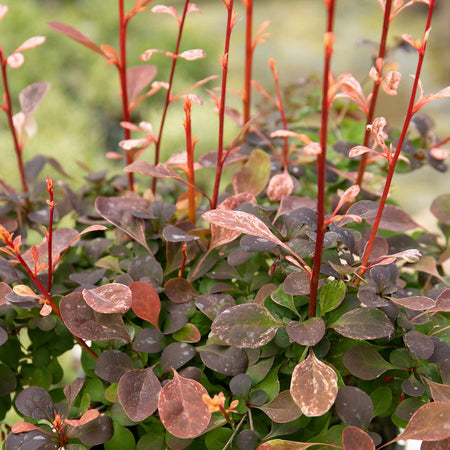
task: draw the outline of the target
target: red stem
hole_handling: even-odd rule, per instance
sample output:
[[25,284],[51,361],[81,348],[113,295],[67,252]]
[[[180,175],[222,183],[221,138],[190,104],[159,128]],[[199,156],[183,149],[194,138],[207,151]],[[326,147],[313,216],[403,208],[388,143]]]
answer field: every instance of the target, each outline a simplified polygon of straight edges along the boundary
[[[126,49],[126,37],[128,20],[125,18],[124,5],[124,0],[119,0],[119,33],[120,59],[116,65],[119,73],[121,88],[123,122],[131,122],[131,116],[128,99],[127,78]],[[130,171],[128,174],[128,187],[130,191],[134,191],[134,174]],[[126,161],[127,165],[132,164],[133,159],[130,153],[126,151]],[[124,139],[127,140],[131,138],[130,130],[124,128]]]
[[[371,100],[368,114],[367,115],[364,139],[363,146],[368,147],[371,135],[371,130],[366,126],[373,122],[379,90],[381,82],[380,80],[382,76],[383,64],[382,64],[377,68],[378,72],[378,80],[374,81]],[[387,38],[390,22],[390,16],[392,4],[392,0],[386,0],[384,15],[383,26],[379,49],[378,58],[384,62],[384,60],[386,49]],[[370,154],[366,153],[361,156],[358,172],[356,184],[361,186],[368,161],[369,155]]]
[[448,136],[444,139],[434,145],[435,148],[438,148],[444,145],[448,142],[450,141],[450,135]]
[[216,172],[215,182],[214,187],[211,205],[211,209],[215,209],[217,205],[221,176],[224,163],[223,154],[224,128],[225,110],[226,92],[228,68],[229,52],[230,42],[231,38],[233,10],[234,0],[230,0],[226,5],[228,13],[227,18],[226,33],[224,55],[222,62],[222,81],[219,110],[219,129],[218,148]]
[[[277,95],[277,102],[276,106],[281,116],[284,130],[287,130],[287,121],[282,100],[282,96],[280,87],[279,83],[279,79],[278,72],[275,66],[275,62],[272,57],[269,62],[271,70],[273,74]],[[283,168],[286,173],[288,166],[288,138],[284,136],[283,159]]]
[[317,206],[317,229],[313,267],[310,285],[309,318],[315,317],[316,313],[316,309],[317,297],[324,237],[326,228],[325,219],[325,178],[326,164],[327,136],[329,109],[328,93],[329,87],[329,78],[332,53],[332,35],[335,5],[335,0],[329,0],[328,7],[327,28],[325,48],[325,57],[323,74],[322,99],[320,142],[321,152],[317,158],[318,193]]
[[[395,153],[392,159],[389,163],[389,167],[387,177],[374,224],[372,226],[371,234],[365,250],[364,256],[362,260],[360,269],[358,273],[361,275],[365,273],[367,269],[366,267],[374,242],[381,219],[394,173],[397,161],[400,155],[401,151],[413,114],[413,110],[425,53],[427,43],[425,39],[419,52],[418,62],[408,108],[400,137],[396,147]],[[429,9],[425,30],[426,31],[430,29],[431,21],[434,8],[435,0],[430,0]]]
[[[252,31],[253,21],[253,0],[247,0],[246,7],[246,42],[245,65],[244,82],[243,105],[243,124],[246,124],[250,120],[251,108],[251,83],[252,75],[253,53]],[[247,135],[248,129],[247,129],[243,136]]]
[[48,252],[48,265],[47,288],[47,292],[51,291],[52,278],[53,274],[52,244],[53,234],[53,225],[54,213],[55,205],[53,200],[54,196],[53,189],[53,180],[47,179],[47,188],[49,195],[50,199],[49,203],[50,207],[49,220],[49,226],[47,234]]
[[4,56],[2,48],[0,46],[0,63],[1,67],[2,77],[4,88],[4,96],[6,103],[4,109],[7,116],[10,130],[13,140],[16,156],[19,171],[23,194],[27,193],[28,191],[24,167],[22,156],[22,148],[19,142],[17,135],[16,130],[13,123],[13,117],[12,106],[8,82],[7,73],[7,65],[6,60]]
[[[169,105],[171,101],[171,97],[173,81],[178,57],[177,59],[176,57],[172,59],[172,64],[169,78],[168,87],[159,130],[158,136],[155,143],[155,156],[154,163],[156,166],[159,162],[161,141],[167,113]],[[174,52],[175,55],[178,55],[181,41],[182,34],[190,0],[186,0],[179,28],[177,40]],[[154,194],[156,191],[157,178],[153,178],[152,188]]]
[[184,109],[186,114],[185,125],[186,142],[187,160],[187,169],[186,173],[187,177],[187,181],[189,182],[188,189],[188,215],[189,221],[195,225],[196,221],[195,193],[195,189],[194,154],[194,148],[192,140],[191,113],[191,104],[190,100],[186,97]]

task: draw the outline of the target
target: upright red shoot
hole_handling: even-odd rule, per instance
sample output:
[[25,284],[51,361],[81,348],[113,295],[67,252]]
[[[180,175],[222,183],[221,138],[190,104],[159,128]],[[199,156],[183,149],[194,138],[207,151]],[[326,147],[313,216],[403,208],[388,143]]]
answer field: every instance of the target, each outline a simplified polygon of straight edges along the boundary
[[[379,90],[381,83],[383,66],[386,49],[387,38],[391,17],[392,0],[386,0],[383,23],[382,33],[380,41],[379,49],[376,67],[377,71],[378,79],[374,80],[369,109],[366,120],[366,126],[363,144],[364,147],[369,147],[371,135],[371,130],[367,127],[373,122],[378,96]],[[369,157],[369,153],[366,153],[361,156],[358,172],[356,184],[361,186]]]
[[[171,97],[173,81],[177,62],[177,58],[175,56],[172,60],[172,62],[165,102],[162,112],[161,121],[159,130],[157,138],[155,144],[155,154],[154,163],[156,166],[159,162],[161,142],[166,118],[169,105],[172,99]],[[185,0],[185,3],[182,16],[179,24],[179,28],[177,40],[174,52],[175,55],[178,55],[181,41],[182,34],[186,17],[188,12],[189,6],[189,0]],[[156,191],[157,178],[153,178],[152,187],[154,194]]]
[[391,160],[389,160],[389,168],[380,202],[369,240],[366,246],[364,255],[361,262],[361,267],[359,271],[360,275],[364,274],[367,269],[367,265],[376,236],[388,195],[398,159],[402,149],[411,120],[414,114],[420,107],[415,102],[417,91],[419,87],[421,71],[425,54],[428,38],[431,28],[431,22],[435,4],[435,0],[430,0],[427,20],[424,35],[422,42],[416,42],[416,48],[418,52],[418,61],[409,103],[402,129],[396,148],[395,152]]
[[252,71],[253,59],[254,45],[252,41],[253,12],[253,0],[243,0],[246,11],[246,31],[245,54],[244,88],[243,97],[243,124],[246,124],[250,120],[251,112],[251,89]]
[[193,141],[192,137],[191,114],[192,104],[188,96],[186,96],[184,106],[185,115],[184,124],[186,139],[187,164],[187,168],[186,172],[188,184],[188,217],[190,222],[194,224],[196,223],[195,187],[194,157],[195,137]]
[[219,100],[219,131],[218,146],[216,174],[213,193],[211,205],[211,209],[215,209],[217,205],[220,183],[224,161],[223,155],[224,145],[224,131],[225,109],[226,92],[228,71],[229,53],[231,34],[233,28],[235,24],[236,15],[233,10],[234,0],[222,0],[227,9],[227,19],[225,43],[224,55],[220,57],[220,59],[222,66],[222,81],[221,92]]
[[310,284],[309,318],[315,317],[316,313],[316,308],[318,288],[324,239],[326,226],[325,217],[325,182],[326,160],[327,140],[328,120],[330,104],[328,92],[329,90],[329,83],[331,60],[333,52],[333,44],[335,37],[333,33],[333,29],[335,5],[335,0],[325,0],[325,5],[327,9],[327,25],[326,32],[324,36],[325,47],[325,51],[322,88],[322,104],[320,132],[320,145],[321,151],[317,156],[317,184],[318,188],[317,201],[317,230],[312,274]]

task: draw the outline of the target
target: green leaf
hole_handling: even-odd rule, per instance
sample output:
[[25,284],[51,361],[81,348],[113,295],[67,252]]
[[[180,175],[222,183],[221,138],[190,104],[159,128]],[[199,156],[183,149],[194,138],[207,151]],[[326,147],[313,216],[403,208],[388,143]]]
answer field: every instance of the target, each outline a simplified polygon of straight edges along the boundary
[[104,450],[122,450],[126,449],[129,450],[133,450],[136,448],[135,439],[131,431],[124,427],[114,422],[114,433],[112,439],[104,444]]
[[208,450],[222,450],[232,434],[232,430],[228,428],[219,428],[208,432],[205,436],[205,444]]
[[283,288],[283,285],[281,285],[271,294],[271,298],[273,302],[290,310],[300,317],[299,313],[298,313],[294,303],[294,299],[293,295],[289,294],[286,293]]
[[136,450],[146,450],[150,449],[155,450],[164,450],[164,428],[158,423],[152,423],[148,429],[147,433],[142,436],[137,443]]
[[279,394],[280,390],[280,383],[278,378],[278,374],[280,366],[280,364],[271,369],[268,374],[263,381],[256,385],[251,391],[258,390],[262,390],[266,392],[267,396],[267,402],[271,401]]
[[392,393],[391,389],[385,386],[383,386],[374,390],[370,395],[374,407],[374,411],[373,413],[374,417],[382,415],[388,411],[391,405],[392,401]]
[[341,280],[334,280],[321,288],[319,295],[320,315],[322,316],[326,313],[335,309],[341,304],[345,297],[346,291],[345,283]]

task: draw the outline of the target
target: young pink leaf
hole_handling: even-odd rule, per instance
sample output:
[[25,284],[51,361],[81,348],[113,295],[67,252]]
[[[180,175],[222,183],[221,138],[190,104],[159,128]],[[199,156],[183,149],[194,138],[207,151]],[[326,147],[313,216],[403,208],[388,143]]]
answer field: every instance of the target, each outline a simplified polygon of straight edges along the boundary
[[171,6],[159,5],[157,5],[153,7],[152,6],[151,11],[152,13],[165,14],[171,15],[172,16],[176,19],[178,23],[180,23],[180,19],[175,9]]
[[46,24],[52,29],[63,34],[72,39],[103,56],[107,57],[103,52],[100,47],[99,47],[92,41],[86,36],[82,33],[69,25],[59,22],[50,22]]
[[303,143],[308,144],[311,142],[311,139],[306,135],[293,132],[288,130],[281,129],[279,130],[273,131],[270,135],[271,138],[280,137],[295,137],[301,140]]
[[387,94],[392,96],[396,96],[397,94],[397,90],[401,80],[402,76],[400,72],[395,71],[391,71],[386,74],[382,81],[382,85],[383,91]]
[[24,61],[24,57],[22,53],[12,53],[6,60],[7,64],[13,69],[16,69],[23,65]]
[[40,315],[45,317],[51,314],[52,310],[52,308],[49,303],[44,303],[40,311]]
[[197,5],[193,3],[190,3],[188,6],[187,14],[188,13],[201,13],[201,11]]
[[322,149],[319,143],[315,142],[310,142],[309,144],[305,145],[305,147],[303,149],[303,153],[310,156],[314,156],[319,155],[322,151]]
[[143,89],[144,89],[152,82],[156,75],[157,71],[156,67],[152,65],[145,65],[139,66],[131,67],[127,69],[127,85],[128,99],[130,103],[134,102]]
[[17,48],[14,52],[14,53],[21,52],[25,50],[31,49],[43,44],[45,42],[46,38],[43,36],[36,36],[28,39]]
[[287,172],[282,172],[284,173],[274,175],[270,180],[267,189],[267,194],[268,198],[272,201],[281,201],[284,197],[289,196],[292,192],[294,188],[294,183],[291,177]]
[[33,424],[26,422],[18,422],[13,425],[11,429],[12,433],[16,434],[33,431],[34,430],[40,430],[40,428]]
[[183,52],[178,55],[178,57],[182,58],[188,61],[193,61],[199,59],[205,58],[206,57],[206,53],[201,49],[192,49]]
[[8,6],[4,5],[0,5],[0,22],[7,13],[8,11]]
[[165,429],[178,438],[185,439],[194,438],[202,434],[208,426],[211,417],[211,413],[202,399],[203,395],[208,395],[207,390],[199,383],[193,380],[182,377],[173,369],[174,376],[173,380],[167,383],[161,390],[158,402],[158,407],[160,419]]
[[111,283],[89,290],[83,289],[82,294],[85,301],[94,311],[105,314],[122,313],[126,313],[131,308],[132,300],[132,292],[128,286],[118,283]]
[[45,96],[48,91],[50,87],[50,83],[44,82],[38,82],[30,85],[20,92],[19,96],[19,100],[21,107],[23,113],[27,116],[31,115],[36,109]]
[[274,439],[264,443],[257,447],[257,450],[306,450],[311,447],[319,445],[314,443],[305,443],[294,441],[288,441],[280,439]]
[[309,356],[295,367],[292,375],[290,389],[291,394],[294,401],[299,407],[303,414],[308,417],[317,417],[323,415],[331,408],[335,401],[338,392],[337,375],[331,367],[316,358],[313,351],[311,350]]
[[421,108],[429,103],[439,99],[448,98],[450,97],[450,86],[448,86],[435,94],[429,94],[422,98],[420,98],[413,108],[413,114],[417,112]]

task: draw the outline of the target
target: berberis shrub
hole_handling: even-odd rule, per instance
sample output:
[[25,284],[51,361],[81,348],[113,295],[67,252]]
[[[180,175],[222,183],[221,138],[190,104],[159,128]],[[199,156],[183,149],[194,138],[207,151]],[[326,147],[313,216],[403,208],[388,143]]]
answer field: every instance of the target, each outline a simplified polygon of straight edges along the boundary
[[[19,97],[21,111],[14,111],[9,86],[27,51],[44,43],[45,37],[31,37],[9,55],[0,47],[3,104],[17,160],[21,192],[2,180],[0,286],[0,418],[15,424],[0,426],[6,450],[106,448],[112,449],[325,449],[365,450],[396,446],[397,440],[422,439],[422,449],[446,449],[450,444],[449,277],[444,267],[450,256],[450,194],[440,195],[430,206],[440,231],[433,235],[387,198],[395,169],[415,170],[426,164],[444,172],[449,138],[435,135],[425,107],[428,103],[450,96],[450,87],[425,95],[420,78],[435,6],[435,0],[378,0],[383,23],[378,51],[363,87],[351,73],[332,73],[335,0],[325,0],[324,65],[323,76],[283,89],[274,59],[268,62],[275,84],[265,88],[251,78],[254,48],[267,38],[267,22],[252,34],[253,0],[243,0],[246,32],[242,112],[226,106],[230,40],[239,19],[232,0],[223,0],[225,43],[220,76],[205,78],[178,94],[173,89],[178,59],[193,61],[206,56],[202,49],[181,50],[184,23],[199,7],[187,0],[182,11],[147,0],[137,0],[130,10],[119,0],[119,48],[97,44],[68,24],[51,21],[47,26],[105,59],[105,70],[118,70],[124,139],[109,157],[123,160],[125,176],[93,171],[87,178],[87,185],[75,188],[64,181],[64,167],[49,156],[37,156],[23,163],[24,147],[36,130],[33,114],[50,87],[41,81],[24,88]],[[126,58],[127,30],[136,13],[167,14],[179,24],[175,51],[149,49],[130,67]],[[386,51],[390,23],[417,3],[426,10],[423,36],[402,35],[400,46],[416,53],[418,66],[412,78],[402,78]],[[192,135],[192,103],[202,103],[206,83],[218,117],[217,151],[193,157],[197,138]],[[160,161],[167,108],[180,108],[184,101],[185,150]],[[376,103],[396,93],[400,82],[413,86],[401,130],[390,128],[388,118],[376,116]],[[165,97],[160,124],[133,123],[135,108],[158,92]],[[58,356],[81,345],[81,375],[64,387],[63,372]],[[156,82],[156,67],[147,63],[156,51],[172,60],[169,80]],[[224,141],[224,123],[229,117],[239,124],[239,132],[230,144]],[[214,174],[214,182],[203,191],[194,177],[200,169]],[[39,177],[46,162],[61,172],[62,181]],[[43,242],[32,246],[27,238],[30,230],[42,232]],[[230,186],[221,186],[223,168],[233,168]],[[252,102],[251,91],[262,99],[259,107]],[[0,18],[6,20],[7,6],[0,6]]]

